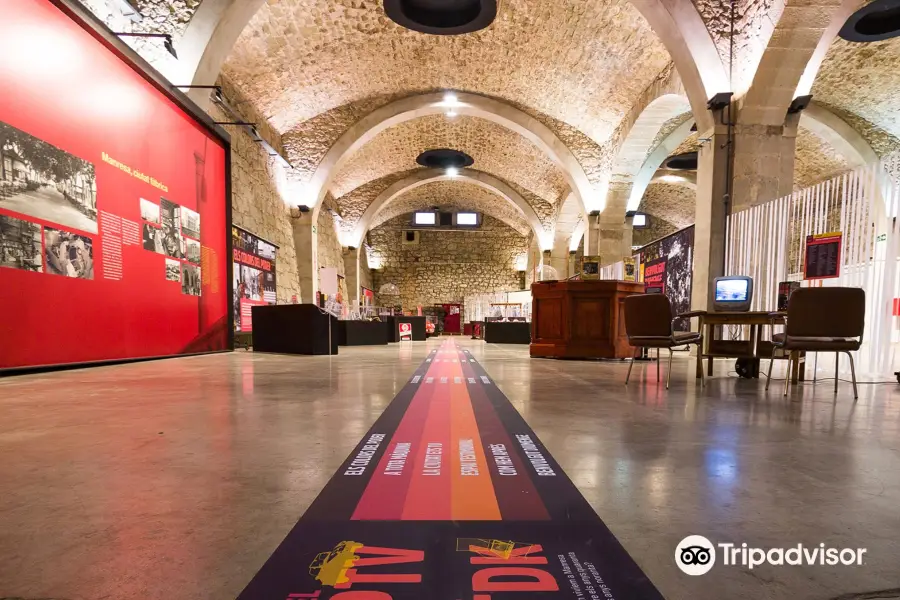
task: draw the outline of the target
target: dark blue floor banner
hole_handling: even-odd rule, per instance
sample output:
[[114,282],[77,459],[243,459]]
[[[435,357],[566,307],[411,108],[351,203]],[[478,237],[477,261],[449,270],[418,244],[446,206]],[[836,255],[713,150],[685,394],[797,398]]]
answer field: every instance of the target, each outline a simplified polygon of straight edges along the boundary
[[662,600],[661,595],[607,528],[527,424],[471,354],[449,341],[432,351],[239,597],[240,600],[336,599],[347,600],[471,600],[557,599]]

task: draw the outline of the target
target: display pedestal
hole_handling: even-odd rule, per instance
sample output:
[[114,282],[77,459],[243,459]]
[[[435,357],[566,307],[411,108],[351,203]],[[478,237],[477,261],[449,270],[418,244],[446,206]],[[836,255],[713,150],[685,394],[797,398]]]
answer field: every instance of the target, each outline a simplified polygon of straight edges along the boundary
[[[254,351],[294,354],[317,355],[338,354],[339,323],[338,319],[328,314],[324,314],[313,304],[258,305],[252,307],[253,339]],[[329,353],[329,338],[331,342]]]
[[346,346],[381,345],[385,345],[389,343],[388,332],[389,323],[373,321],[339,321],[339,345]]
[[529,344],[531,340],[531,324],[526,322],[491,322],[489,321],[484,323],[484,331],[483,338],[485,342],[492,343],[523,344]]
[[627,296],[644,293],[644,283],[617,281],[562,281],[536,283],[532,285],[533,306],[532,313],[532,340],[529,353],[533,357],[569,358],[627,358],[633,356],[634,350],[628,343],[625,327],[624,310],[624,301]]
[[422,316],[390,316],[384,317],[389,327],[388,338],[391,342],[400,342],[399,323],[410,323],[412,326],[412,341],[426,341],[425,329],[426,317]]

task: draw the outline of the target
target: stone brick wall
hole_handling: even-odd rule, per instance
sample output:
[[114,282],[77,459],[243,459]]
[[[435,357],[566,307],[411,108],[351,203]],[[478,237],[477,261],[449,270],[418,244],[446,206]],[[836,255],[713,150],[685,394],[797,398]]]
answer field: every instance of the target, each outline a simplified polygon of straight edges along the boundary
[[662,183],[652,183],[647,188],[638,210],[649,215],[649,227],[642,229],[634,229],[632,244],[638,246],[642,246],[676,231],[693,223],[695,215],[696,197],[696,190],[688,186]]
[[374,283],[376,290],[386,283],[395,283],[400,289],[402,306],[407,309],[449,302],[462,302],[467,295],[517,290],[519,286],[519,277],[515,267],[516,256],[527,252],[529,240],[502,222],[485,215],[480,231],[421,231],[419,245],[404,245],[401,238],[403,230],[409,222],[409,215],[394,218],[369,232],[369,238],[374,253],[382,262],[382,268],[375,272]]
[[[278,181],[284,181],[285,176],[281,169],[267,154],[263,148],[248,135],[244,127],[228,126],[232,144],[232,216],[234,224],[279,246],[276,257],[277,291],[277,303],[290,303],[293,295],[300,295],[296,256],[290,213],[283,190],[279,189]],[[236,101],[246,121],[265,122],[249,106]],[[231,120],[213,106],[209,112],[217,121]]]
[[[177,50],[180,37],[187,27],[201,0],[136,0],[132,2],[144,17],[138,24],[123,16],[121,11],[105,0],[79,0],[83,5],[108,26],[111,30],[119,32],[150,33],[166,33],[173,36],[173,42]],[[122,41],[134,49],[140,56],[163,74],[168,74],[177,71],[178,62],[165,48],[161,38],[122,37]]]
[[[319,213],[317,223],[317,236],[318,264],[319,268],[336,268],[339,276],[339,290],[346,302],[352,300],[348,295],[345,276],[345,268],[341,245],[337,235],[335,219],[332,213],[332,205],[330,200],[324,203]],[[319,285],[321,289],[321,279]]]

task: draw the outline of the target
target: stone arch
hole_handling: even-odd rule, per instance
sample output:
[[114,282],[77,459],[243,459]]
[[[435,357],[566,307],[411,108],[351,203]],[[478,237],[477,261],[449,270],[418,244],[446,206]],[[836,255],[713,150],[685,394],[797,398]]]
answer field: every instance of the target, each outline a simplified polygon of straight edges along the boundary
[[[653,148],[653,144],[663,125],[671,119],[690,110],[689,100],[685,97],[677,94],[664,94],[655,98],[644,107],[628,132],[620,148],[613,166],[613,180],[617,182],[631,182],[639,173],[645,159]],[[688,121],[694,122],[689,116]]]
[[690,134],[693,121],[689,119],[674,130],[665,138],[658,145],[645,160],[634,178],[625,211],[632,211],[637,209],[648,185],[663,162]]
[[[561,170],[567,182],[587,210],[602,210],[605,199],[605,190],[595,190],[579,162],[561,139],[541,122],[522,111],[504,102],[476,94],[455,92],[458,103],[453,106],[458,114],[486,119],[509,129],[526,138],[548,156]],[[404,98],[375,110],[353,125],[335,142],[317,168],[306,188],[308,201],[298,203],[313,205],[316,213],[321,205],[332,177],[350,156],[378,134],[394,125],[423,116],[441,113],[447,110],[443,91]]]
[[784,0],[784,4],[756,71],[751,86],[743,100],[738,120],[742,123],[781,126],[784,122],[786,113],[793,99],[798,95],[806,95],[810,90],[827,51],[845,21],[860,4],[860,0],[826,0],[812,5],[802,0]]
[[707,100],[716,93],[730,91],[731,86],[714,42],[702,18],[691,0],[630,0],[647,21],[669,52],[681,78],[694,115],[701,131],[707,131],[714,126],[713,117],[706,107]]
[[586,215],[574,197],[571,193],[562,203],[555,224],[551,257],[551,264],[558,272],[561,277],[567,276],[570,264],[569,252],[577,249],[587,221]]
[[458,175],[452,177],[439,170],[423,169],[406,178],[399,181],[386,188],[369,206],[355,226],[351,235],[347,241],[348,246],[360,247],[367,231],[377,215],[386,205],[406,192],[435,181],[460,181],[479,186],[496,194],[517,208],[521,212],[542,249],[549,249],[550,245],[549,235],[534,210],[521,195],[501,180],[486,173],[470,169],[461,169]]
[[[178,44],[179,81],[173,81],[173,84],[214,85],[225,61],[242,32],[256,13],[264,4],[265,0],[203,0],[191,19]],[[205,109],[208,104],[209,90],[195,89],[188,91],[188,96]]]
[[851,166],[855,167],[876,162],[879,158],[867,141],[854,129],[842,119],[823,106],[813,102],[801,113],[800,125],[826,141],[837,151],[851,162]]

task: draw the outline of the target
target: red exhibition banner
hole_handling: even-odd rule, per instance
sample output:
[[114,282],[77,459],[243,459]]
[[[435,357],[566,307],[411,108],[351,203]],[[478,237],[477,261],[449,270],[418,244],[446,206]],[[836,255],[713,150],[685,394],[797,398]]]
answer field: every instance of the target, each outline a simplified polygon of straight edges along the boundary
[[226,193],[226,143],[214,136],[86,28],[48,0],[0,0],[0,135],[0,309],[3,315],[0,369],[169,355],[226,349],[229,345],[228,215]]

